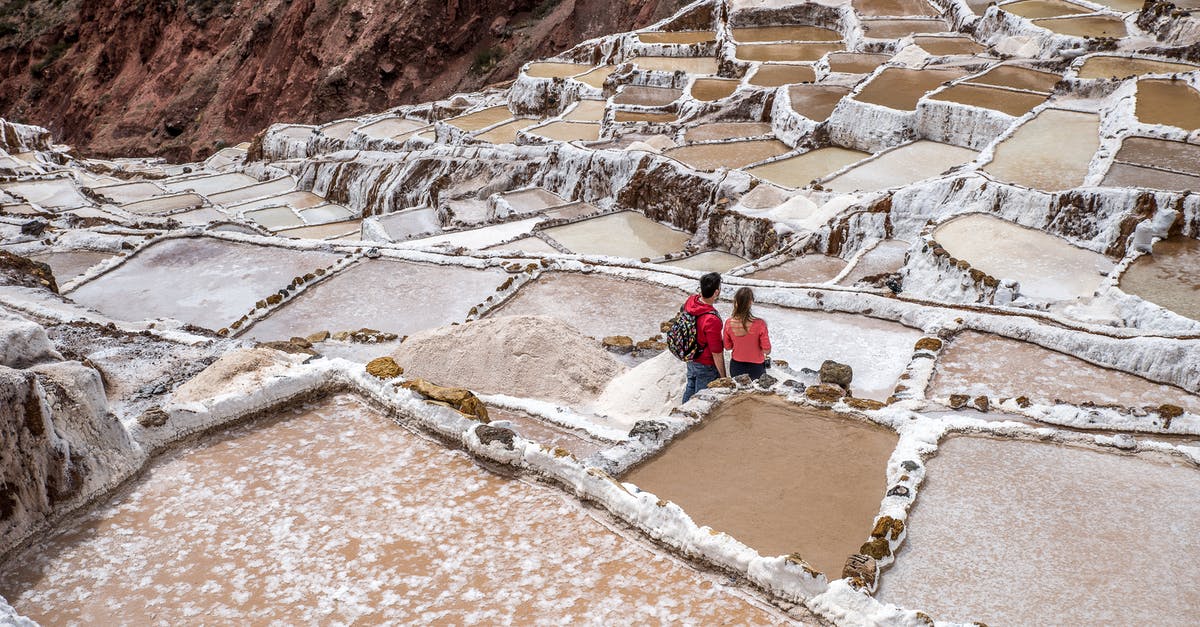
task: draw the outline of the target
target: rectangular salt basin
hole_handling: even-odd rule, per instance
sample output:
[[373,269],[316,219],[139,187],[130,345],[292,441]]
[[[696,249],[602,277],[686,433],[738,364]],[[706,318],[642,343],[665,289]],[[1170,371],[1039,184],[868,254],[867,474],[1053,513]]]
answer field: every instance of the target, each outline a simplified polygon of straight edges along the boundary
[[993,440],[979,437],[954,437],[944,442],[927,466],[926,477],[909,518],[906,538],[875,596],[884,602],[920,609],[947,621],[983,621],[989,624],[1038,625],[1193,625],[1200,612],[1200,589],[1193,584],[1200,575],[1200,563],[1186,557],[1200,532],[1200,501],[1186,496],[1200,493],[1200,473],[1193,467],[1143,456],[1132,456],[1037,442]]
[[637,212],[625,211],[574,223],[545,229],[543,233],[577,254],[623,257],[634,259],[655,258],[683,249],[692,234],[675,229],[652,220]]
[[566,623],[584,623],[608,616],[635,623],[774,624],[789,622],[784,614],[728,585],[725,575],[699,570],[597,522],[579,503],[552,488],[491,473],[476,466],[468,456],[418,436],[351,397],[339,396],[250,425],[230,428],[155,461],[145,476],[3,566],[0,591],[24,613],[46,624],[184,624],[197,622],[263,624],[536,624],[551,616]]
[[1122,38],[1128,36],[1128,30],[1123,20],[1119,17],[1105,16],[1076,16],[1033,20],[1033,24],[1050,30],[1058,34],[1081,37],[1102,38]]
[[408,134],[425,127],[424,122],[398,117],[387,117],[372,123],[358,127],[358,131],[370,137],[386,139]]
[[824,187],[838,192],[875,191],[906,185],[938,175],[951,168],[972,161],[978,153],[973,150],[926,140],[919,140],[884,153],[873,159],[858,165],[824,183]]
[[166,190],[151,182],[133,182],[92,188],[92,191],[109,199],[116,204],[124,204],[167,194]]
[[916,34],[947,32],[951,29],[945,21],[940,19],[919,19],[909,20],[887,19],[861,20],[865,38],[870,38],[894,40]]
[[1136,295],[1188,318],[1200,321],[1200,275],[1195,271],[1200,265],[1200,240],[1177,235],[1155,243],[1151,255],[1140,256],[1120,277],[1120,288],[1127,293]]
[[171,214],[171,218],[185,225],[191,225],[206,224],[211,222],[227,220],[229,215],[214,207],[206,207],[199,209],[179,213]]
[[886,54],[877,54],[841,52],[830,54],[827,59],[831,72],[859,74],[871,73],[880,65],[888,61],[891,57]]
[[914,36],[914,43],[933,56],[974,55],[986,52],[986,47],[966,37],[928,36]]
[[1118,161],[1145,166],[1171,170],[1192,174],[1200,175],[1200,145],[1143,137],[1127,137],[1123,141],[1120,149],[1115,157]]
[[617,68],[614,66],[601,66],[584,74],[572,78],[597,89],[602,89],[607,78]]
[[331,253],[252,245],[207,238],[168,239],[144,249],[119,267],[69,293],[70,299],[118,319],[131,321],[167,317],[213,329],[225,327],[250,311],[258,301],[288,285],[292,279],[333,263],[339,257]]
[[822,122],[826,120],[841,100],[851,92],[849,88],[838,86],[814,85],[794,85],[788,88],[789,101],[793,110],[811,120],[818,122]]
[[945,398],[953,394],[983,395],[1012,398],[1024,396],[1036,403],[1052,404],[1058,399],[1073,404],[1091,403],[1129,407],[1157,407],[1164,403],[1174,404],[1194,412],[1200,412],[1200,398],[1174,386],[1156,383],[1134,375],[1101,367],[1071,356],[1028,343],[988,334],[965,332],[955,337],[938,361],[937,371],[930,385],[929,396]]
[[773,130],[770,124],[753,122],[725,122],[700,124],[687,129],[684,136],[686,142],[693,142],[758,137],[771,135]]
[[417,208],[379,216],[377,220],[389,237],[395,240],[403,240],[415,235],[437,232],[441,230],[441,225],[435,209],[429,208]]
[[816,61],[828,53],[843,50],[845,45],[838,43],[778,43],[756,44],[741,44],[736,47],[735,55],[738,59],[748,61]]
[[939,13],[927,2],[923,0],[853,0],[851,4],[854,9],[859,15],[876,17],[877,16],[933,16]]
[[352,131],[361,125],[360,120],[350,119],[331,123],[318,129],[320,133],[326,137],[343,140],[348,139]]
[[672,103],[682,95],[682,91],[678,89],[658,87],[631,85],[624,85],[612,99],[613,104],[652,106],[662,106]]
[[218,204],[227,205],[234,204],[257,198],[276,195],[292,190],[295,186],[295,180],[290,175],[269,181],[264,182],[233,190],[208,195],[211,202]]
[[748,81],[749,84],[762,87],[776,87],[788,84],[811,82],[816,80],[815,72],[811,65],[764,63],[758,66]]
[[827,147],[816,149],[796,156],[749,168],[745,171],[775,184],[791,188],[802,188],[814,181],[842,168],[870,156],[870,153],[838,147]]
[[518,214],[536,213],[551,207],[567,204],[567,200],[548,190],[540,188],[531,188],[502,194],[501,198]]
[[353,213],[344,206],[335,204],[327,204],[301,210],[298,212],[304,221],[309,224],[321,224],[329,222],[343,221],[353,217]]
[[258,341],[281,340],[327,330],[332,332],[369,328],[404,336],[422,330],[464,321],[469,309],[496,293],[496,289],[509,275],[498,269],[481,270],[459,267],[384,260],[365,260],[317,284],[249,329],[245,336]]
[[79,192],[73,180],[69,178],[56,178],[52,179],[34,180],[0,184],[0,190],[21,196],[28,202],[52,210],[89,206],[94,204]]
[[639,122],[658,123],[665,123],[677,121],[678,117],[675,113],[662,113],[616,110],[614,114],[614,121],[635,123]]
[[972,266],[1001,280],[1017,280],[1020,284],[1020,293],[1031,298],[1054,300],[1064,300],[1092,296],[1114,263],[1100,254],[1074,246],[1063,239],[1038,230],[1028,228],[985,214],[969,214],[951,220],[939,226],[934,233],[935,239],[955,258],[968,261]]
[[156,197],[121,205],[121,209],[130,213],[141,215],[157,215],[181,210],[198,208],[205,203],[205,199],[200,195],[193,193],[183,193]]
[[670,72],[683,72],[688,74],[707,75],[716,74],[718,68],[716,59],[712,57],[677,57],[655,56],[644,56],[631,59],[634,64],[642,70]]
[[848,262],[838,257],[816,254],[811,254],[793,258],[771,267],[755,271],[745,276],[749,278],[767,281],[779,281],[793,283],[823,283],[833,279],[845,268]]
[[666,150],[662,154],[677,160],[697,170],[711,171],[720,168],[739,168],[787,153],[792,150],[789,146],[775,139],[755,140],[720,143],[695,144]]
[[1136,165],[1114,162],[1101,182],[1101,186],[1114,187],[1128,187],[1150,189],[1178,191],[1187,191],[1200,190],[1200,177],[1193,175],[1174,172]]
[[201,194],[207,195],[256,184],[259,180],[239,172],[205,176],[187,175],[180,177],[175,177],[163,180],[161,184],[169,190],[178,192],[191,191]]
[[1003,11],[1022,17],[1032,19],[1091,13],[1091,10],[1076,4],[1060,0],[1019,0],[1015,2],[1008,2],[1001,7]]
[[852,270],[839,280],[837,284],[851,286],[868,277],[897,272],[903,266],[907,253],[911,246],[908,242],[897,240],[883,240],[858,258]]
[[414,248],[440,245],[457,246],[478,250],[528,234],[532,231],[533,227],[544,220],[542,216],[498,224],[480,228],[456,232],[410,241],[406,245]]
[[1200,93],[1183,81],[1157,80],[1140,80],[1137,85],[1136,115],[1140,121],[1149,124],[1160,124],[1177,127],[1189,131],[1200,129]]
[[706,251],[686,258],[663,262],[663,265],[705,272],[717,272],[724,273],[748,262],[745,258],[722,251]]
[[528,76],[538,78],[565,78],[577,75],[586,72],[594,66],[570,63],[546,62],[530,63],[523,72]]
[[362,220],[348,220],[350,221],[334,222],[312,226],[308,226],[277,231],[276,235],[283,237],[306,239],[329,240],[360,240]]
[[522,286],[515,295],[499,307],[488,313],[489,317],[514,315],[547,315],[563,320],[584,334],[598,339],[613,335],[626,335],[637,341],[661,334],[661,323],[674,318],[689,295],[683,291],[639,281],[592,274],[554,272],[541,275],[538,279]]
[[724,403],[700,425],[673,441],[660,455],[630,471],[622,480],[682,507],[696,523],[730,535],[766,556],[797,554],[831,579],[840,577],[845,562],[868,537],[886,489],[886,465],[899,439],[894,432],[829,412],[755,397],[743,397]]
[[1044,191],[1057,191],[1074,188],[1082,184],[1092,158],[1099,146],[1099,116],[1094,114],[1052,109],[1044,109],[996,146],[993,160],[982,168],[1000,180]]
[[517,252],[539,254],[557,254],[559,251],[543,240],[537,237],[532,236],[518,239],[508,243],[500,244],[486,248],[485,250],[490,251]]
[[731,28],[734,41],[745,43],[760,42],[805,42],[828,41],[841,41],[841,35],[838,31],[817,26],[799,25],[776,25],[772,26],[740,27]]
[[[831,359],[851,366],[854,372],[851,390],[855,397],[884,400],[891,396],[898,379],[910,362],[914,344],[921,335],[919,331],[896,323],[863,316],[786,309],[772,306],[755,306],[755,314],[767,322],[773,347],[771,358],[786,360],[795,371],[804,368],[818,369],[824,360]],[[731,310],[731,305],[718,307],[724,319]]]
[[727,97],[733,94],[740,85],[740,81],[732,79],[702,78],[693,82],[690,91],[692,97],[698,100],[709,102],[716,101]]
[[1032,91],[1049,94],[1053,89],[1056,83],[1063,78],[1059,74],[1010,65],[1004,65],[995,67],[980,75],[969,79],[970,83],[998,86]]
[[555,121],[544,125],[525,129],[527,133],[533,134],[557,141],[569,142],[576,141],[597,141],[600,137],[601,125],[594,123],[559,121]]
[[447,123],[460,129],[468,132],[480,130],[511,119],[512,115],[507,106],[502,105],[480,110],[457,117],[446,120]]
[[510,144],[515,143],[518,131],[528,128],[540,122],[534,118],[520,118],[504,124],[494,127],[483,133],[473,136],[478,140],[496,144]]
[[280,206],[253,210],[244,213],[243,217],[272,230],[276,230],[305,225],[293,208]]
[[563,116],[563,120],[574,121],[598,122],[603,119],[607,102],[602,100],[580,100]]
[[896,67],[888,67],[878,74],[853,97],[857,100],[903,111],[914,111],[920,99],[929,92],[946,83],[964,76],[965,72],[958,70],[918,70]]
[[57,252],[29,255],[32,260],[48,264],[51,268],[57,284],[60,286],[77,277],[93,266],[112,257],[113,253],[83,250],[79,251]]
[[712,31],[691,30],[693,31],[650,31],[638,33],[637,36],[641,43],[652,44],[697,44],[715,41],[717,35]]
[[285,206],[297,209],[304,209],[324,204],[327,200],[309,191],[296,190],[288,193],[280,194],[236,204],[229,207],[230,211],[244,211],[275,206]]
[[1165,74],[1191,72],[1200,69],[1197,65],[1183,63],[1110,55],[1096,55],[1088,58],[1077,73],[1079,79],[1091,79],[1126,78],[1146,74]]
[[1021,117],[1046,100],[1044,95],[966,83],[960,83],[930,95],[929,100],[952,102],[999,111],[1014,117]]

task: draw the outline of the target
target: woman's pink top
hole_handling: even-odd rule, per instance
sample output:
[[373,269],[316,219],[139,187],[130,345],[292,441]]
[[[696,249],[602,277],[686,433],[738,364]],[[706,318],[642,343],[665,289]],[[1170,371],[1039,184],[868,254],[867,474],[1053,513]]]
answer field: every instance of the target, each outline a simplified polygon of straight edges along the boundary
[[750,325],[747,333],[740,336],[736,333],[742,330],[741,322],[730,318],[725,323],[723,334],[724,346],[732,348],[732,359],[743,363],[762,363],[771,349],[767,326],[764,320],[756,318]]

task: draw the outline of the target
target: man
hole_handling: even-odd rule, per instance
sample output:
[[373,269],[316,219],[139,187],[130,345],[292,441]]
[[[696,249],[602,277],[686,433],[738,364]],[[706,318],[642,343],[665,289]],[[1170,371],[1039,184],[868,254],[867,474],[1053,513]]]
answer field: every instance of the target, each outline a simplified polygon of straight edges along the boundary
[[684,305],[684,310],[696,317],[697,341],[701,348],[700,353],[692,360],[687,363],[687,381],[683,397],[685,403],[697,392],[704,389],[713,381],[726,375],[722,336],[723,324],[713,305],[720,296],[721,278],[720,273],[712,272],[702,276],[700,280],[700,293],[691,295]]

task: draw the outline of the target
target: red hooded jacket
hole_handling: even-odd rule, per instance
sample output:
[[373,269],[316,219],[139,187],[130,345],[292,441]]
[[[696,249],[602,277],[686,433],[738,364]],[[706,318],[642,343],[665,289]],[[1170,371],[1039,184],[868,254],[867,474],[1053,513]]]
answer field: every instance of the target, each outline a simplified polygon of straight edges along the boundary
[[722,338],[723,323],[714,307],[701,301],[700,296],[694,294],[685,302],[685,311],[697,317],[697,327],[698,341],[702,348],[701,354],[694,361],[701,364],[715,366],[714,353],[722,353],[724,349]]

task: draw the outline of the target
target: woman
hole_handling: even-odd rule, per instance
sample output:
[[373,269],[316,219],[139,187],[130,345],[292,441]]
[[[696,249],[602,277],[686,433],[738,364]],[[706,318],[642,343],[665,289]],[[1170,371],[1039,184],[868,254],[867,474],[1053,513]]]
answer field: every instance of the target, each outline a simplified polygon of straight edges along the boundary
[[765,374],[771,349],[767,326],[764,320],[756,317],[750,312],[754,299],[752,290],[746,286],[737,290],[734,296],[734,307],[732,315],[725,323],[723,334],[724,346],[733,348],[729,371],[731,378],[745,373],[755,380]]

